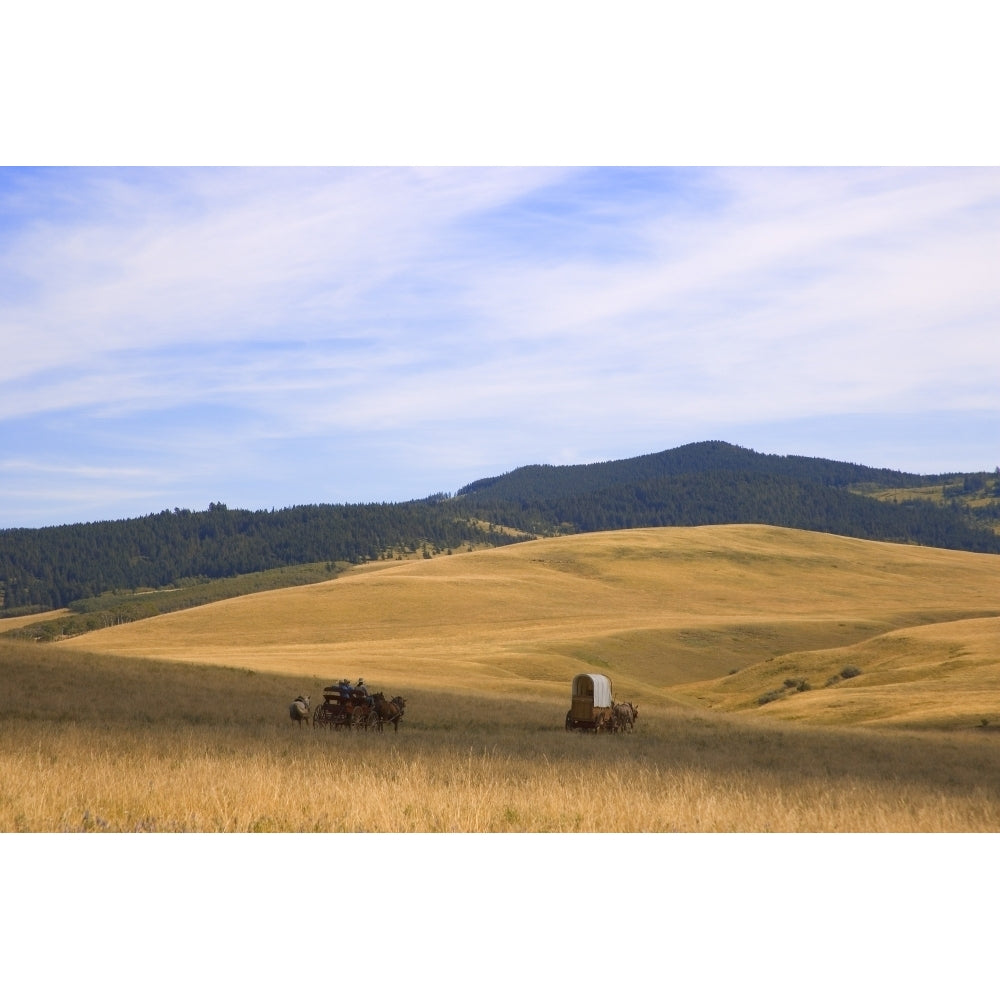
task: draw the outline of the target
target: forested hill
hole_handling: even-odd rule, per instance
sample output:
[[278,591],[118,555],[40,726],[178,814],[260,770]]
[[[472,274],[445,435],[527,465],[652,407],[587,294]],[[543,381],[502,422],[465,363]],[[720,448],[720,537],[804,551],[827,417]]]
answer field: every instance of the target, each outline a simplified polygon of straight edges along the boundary
[[547,465],[524,466],[504,475],[474,482],[459,490],[457,496],[472,498],[477,502],[500,500],[518,503],[545,502],[673,477],[709,473],[744,474],[754,476],[778,476],[805,483],[838,487],[869,485],[887,488],[927,485],[954,475],[922,476],[826,459],[770,455],[718,441],[709,441],[634,458],[582,465],[555,466]]
[[[110,592],[176,586],[307,563],[361,562],[416,552],[428,556],[466,546],[509,544],[530,536],[636,527],[728,523],[763,523],[867,538],[987,552],[1000,552],[1000,537],[992,529],[1000,515],[997,479],[983,474],[922,476],[821,459],[765,455],[721,442],[705,442],[632,459],[575,466],[527,466],[501,476],[468,484],[452,498],[444,494],[406,503],[351,505],[320,504],[269,511],[231,510],[219,502],[202,513],[176,509],[133,519],[34,529],[0,530],[0,615],[54,608]],[[864,493],[937,487],[939,496],[963,492],[963,479],[980,490],[974,507],[960,495],[942,504],[915,499],[880,500]]]
[[573,466],[525,466],[499,477],[473,482],[459,491],[456,498],[464,510],[483,519],[539,534],[552,529],[583,532],[635,527],[727,523],[762,523],[875,539],[985,552],[1000,552],[1000,537],[991,529],[1000,514],[1000,503],[995,498],[974,509],[956,499],[945,505],[917,499],[885,502],[865,493],[938,486],[968,479],[996,494],[997,480],[951,473],[923,476],[822,459],[766,455],[721,442],[705,442],[632,459]]

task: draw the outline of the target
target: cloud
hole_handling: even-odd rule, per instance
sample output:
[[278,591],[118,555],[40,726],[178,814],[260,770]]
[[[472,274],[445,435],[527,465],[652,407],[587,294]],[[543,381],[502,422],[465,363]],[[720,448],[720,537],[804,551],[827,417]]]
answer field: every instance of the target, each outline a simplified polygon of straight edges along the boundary
[[[19,231],[9,234],[1,262],[10,282],[31,290],[4,312],[0,334],[13,348],[7,376],[23,375],[48,367],[53,356],[61,362],[83,360],[97,352],[211,340],[237,343],[275,336],[275,331],[341,331],[354,320],[351,310],[417,261],[427,258],[454,220],[512,197],[553,175],[546,171],[246,171],[143,171],[60,173],[24,183],[57,187],[53,199],[74,206],[55,219],[27,215]],[[42,213],[47,192],[32,190],[27,196]]]
[[[623,457],[713,435],[739,439],[741,428],[788,428],[830,418],[846,427],[842,458],[863,442],[856,418],[893,420],[897,414],[996,412],[994,381],[1000,358],[1000,296],[994,272],[1000,249],[1000,171],[993,169],[351,169],[0,170],[0,344],[0,428],[8,477],[27,457],[63,469],[69,495],[85,480],[74,451],[134,496],[125,468],[155,467],[165,507],[196,505],[169,494],[204,487],[210,500],[254,489],[308,502],[317,490],[394,499],[427,494],[523,462]],[[393,464],[394,475],[365,463],[365,454]],[[993,444],[982,437],[979,452],[991,462]]]

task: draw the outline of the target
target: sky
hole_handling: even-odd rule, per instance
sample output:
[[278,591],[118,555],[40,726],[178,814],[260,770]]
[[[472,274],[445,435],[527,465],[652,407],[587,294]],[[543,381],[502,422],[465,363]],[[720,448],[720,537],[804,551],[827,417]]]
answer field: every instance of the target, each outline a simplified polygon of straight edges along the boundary
[[586,463],[631,457],[712,439],[768,453],[807,455],[921,473],[993,470],[1000,461],[1000,171],[990,122],[998,70],[977,3],[958,0],[946,21],[919,6],[846,0],[822,16],[788,3],[686,5],[674,10],[623,0],[609,19],[601,4],[510,3],[503,18],[482,18],[460,3],[374,4],[331,17],[326,6],[291,0],[278,20],[264,6],[176,3],[161,17],[102,0],[86,10],[56,1],[12,10],[0,82],[0,256],[0,529],[115,519],[219,503],[258,511],[301,504],[400,501],[456,491],[471,481],[533,463]]
[[124,518],[176,507],[201,510],[213,502],[257,510],[311,503],[402,501],[445,491],[530,463],[584,463],[637,456],[703,440],[723,440],[766,453],[808,455],[922,473],[992,470],[1000,460],[1000,168],[842,167],[401,167],[3,168],[0,173],[0,528]]

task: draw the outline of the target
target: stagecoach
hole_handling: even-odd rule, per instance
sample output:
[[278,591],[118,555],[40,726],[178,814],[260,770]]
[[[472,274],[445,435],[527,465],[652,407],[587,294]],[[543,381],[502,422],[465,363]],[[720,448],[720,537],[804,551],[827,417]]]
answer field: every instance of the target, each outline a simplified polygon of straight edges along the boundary
[[315,708],[312,720],[313,727],[346,728],[382,731],[386,722],[392,723],[395,732],[397,730],[405,710],[406,700],[399,695],[387,701],[381,691],[372,695],[338,684],[324,687],[324,701]]
[[376,720],[373,716],[373,700],[366,694],[353,690],[347,690],[338,685],[324,687],[324,701],[316,707],[313,716],[313,726],[340,728],[368,729],[370,722],[374,728]]

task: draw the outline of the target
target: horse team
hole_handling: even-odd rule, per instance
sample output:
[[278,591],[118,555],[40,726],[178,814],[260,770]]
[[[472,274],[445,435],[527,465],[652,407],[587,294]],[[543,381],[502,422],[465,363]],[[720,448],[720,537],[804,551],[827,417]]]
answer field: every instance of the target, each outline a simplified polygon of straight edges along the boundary
[[[633,730],[638,713],[638,706],[628,701],[627,703],[614,703],[610,706],[594,710],[592,723],[585,726],[588,731],[613,733],[622,732],[629,732]],[[567,716],[567,729],[576,728],[570,724],[569,716]]]

